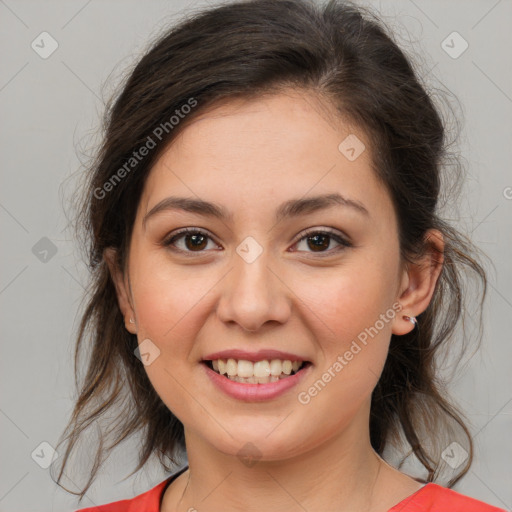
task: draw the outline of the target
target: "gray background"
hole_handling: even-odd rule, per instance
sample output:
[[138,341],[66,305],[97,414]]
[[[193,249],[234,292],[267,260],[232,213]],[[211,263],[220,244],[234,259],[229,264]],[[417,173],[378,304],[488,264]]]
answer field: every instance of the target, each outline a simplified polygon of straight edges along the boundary
[[[179,17],[180,10],[201,8],[206,2],[162,1],[104,1],[94,0],[42,1],[0,0],[2,65],[0,69],[1,165],[0,211],[2,264],[0,278],[0,309],[2,332],[0,419],[1,445],[0,512],[71,511],[78,508],[76,498],[53,484],[48,471],[37,464],[31,454],[48,452],[42,442],[55,446],[73,406],[73,352],[80,302],[87,273],[68,228],[63,206],[69,203],[82,157],[91,154],[98,140],[99,115],[124,70],[137,58],[149,42],[165,26]],[[509,510],[512,506],[511,461],[512,404],[511,359],[512,275],[510,257],[512,250],[512,125],[511,37],[512,5],[511,0],[431,1],[396,0],[372,3],[395,29],[408,50],[421,56],[422,74],[427,82],[450,90],[459,98],[465,122],[459,147],[467,162],[468,176],[456,222],[490,256],[495,268],[489,268],[490,289],[484,317],[485,329],[482,349],[466,363],[452,384],[453,393],[471,421],[476,445],[476,459],[469,473],[454,489]],[[154,464],[122,482],[135,465],[136,439],[111,459],[79,507],[85,507],[130,497],[149,489],[167,476]],[[30,46],[44,30],[58,42],[57,50],[44,60]],[[470,46],[457,58],[452,58],[441,44],[455,30]],[[453,52],[461,49],[462,39],[448,40]]]

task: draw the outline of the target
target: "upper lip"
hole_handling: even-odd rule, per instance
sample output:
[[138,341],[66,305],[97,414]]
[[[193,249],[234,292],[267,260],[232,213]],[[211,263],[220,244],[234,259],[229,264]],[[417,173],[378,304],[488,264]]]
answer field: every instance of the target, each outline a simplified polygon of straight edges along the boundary
[[238,349],[229,349],[227,350],[220,351],[206,355],[203,360],[233,359],[240,360],[256,361],[278,359],[305,362],[308,360],[298,355],[273,349],[263,349],[256,352],[250,352]]

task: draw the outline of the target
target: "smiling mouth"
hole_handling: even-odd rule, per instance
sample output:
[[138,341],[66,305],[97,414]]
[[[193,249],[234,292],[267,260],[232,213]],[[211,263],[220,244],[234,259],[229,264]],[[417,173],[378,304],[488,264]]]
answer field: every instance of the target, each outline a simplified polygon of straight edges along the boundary
[[220,359],[216,360],[203,360],[202,363],[218,374],[234,382],[253,384],[265,384],[279,381],[294,375],[312,364],[308,361],[272,360],[265,360],[254,362],[245,360],[225,359]]

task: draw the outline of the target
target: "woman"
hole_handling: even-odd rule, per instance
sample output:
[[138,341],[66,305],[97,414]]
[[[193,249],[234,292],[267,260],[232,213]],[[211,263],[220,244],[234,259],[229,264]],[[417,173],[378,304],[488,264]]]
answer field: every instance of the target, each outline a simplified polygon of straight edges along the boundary
[[[486,283],[485,272],[473,255],[474,246],[441,218],[437,208],[443,164],[448,156],[444,128],[439,113],[406,58],[379,21],[354,5],[333,1],[322,7],[297,0],[254,0],[209,9],[171,29],[141,58],[108,113],[106,133],[84,195],[79,225],[90,241],[92,291],[80,328],[77,349],[90,344],[89,365],[66,437],[68,444],[59,480],[83,430],[111,410],[120,411],[101,440],[114,434],[112,447],[128,436],[143,430],[138,471],[153,454],[177,462],[180,450],[186,450],[189,465],[138,497],[82,511],[343,511],[496,511],[501,510],[448,489],[468,471],[472,457],[471,436],[461,416],[443,393],[435,362],[461,317],[463,290],[460,274],[467,267]],[[425,478],[408,476],[385,461],[385,450],[409,448],[425,471]],[[100,442],[83,498],[106,454]],[[450,477],[447,488],[435,483],[445,472]]]

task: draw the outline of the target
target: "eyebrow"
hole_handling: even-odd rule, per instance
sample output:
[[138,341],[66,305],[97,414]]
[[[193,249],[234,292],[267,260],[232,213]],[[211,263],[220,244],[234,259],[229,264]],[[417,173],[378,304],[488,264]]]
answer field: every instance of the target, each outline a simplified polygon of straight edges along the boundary
[[[280,205],[276,212],[275,219],[278,222],[285,218],[297,217],[337,206],[341,206],[346,207],[358,212],[368,218],[370,218],[370,214],[363,204],[356,200],[347,198],[337,193],[289,200]],[[229,212],[222,206],[218,204],[200,199],[170,196],[157,203],[145,216],[142,222],[144,227],[149,218],[160,212],[171,210],[180,210],[205,216],[217,218],[225,221],[229,221],[233,219],[233,214]]]

